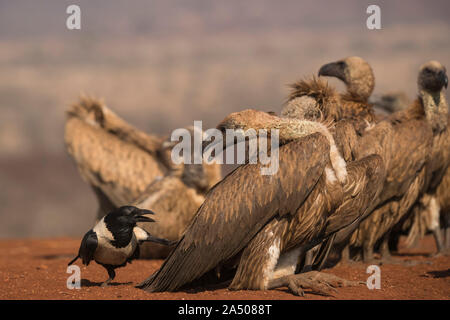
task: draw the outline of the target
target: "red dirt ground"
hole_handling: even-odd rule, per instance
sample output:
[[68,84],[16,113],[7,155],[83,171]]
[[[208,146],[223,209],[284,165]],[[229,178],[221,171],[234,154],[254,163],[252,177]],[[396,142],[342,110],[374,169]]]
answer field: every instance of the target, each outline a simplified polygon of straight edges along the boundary
[[[69,290],[66,286],[68,275],[66,271],[67,264],[77,251],[81,239],[63,238],[39,240],[30,239],[10,240],[0,240],[0,299],[162,299],[327,299],[450,299],[450,257],[444,256],[430,258],[426,255],[435,250],[432,238],[426,237],[416,249],[400,249],[402,260],[412,260],[431,261],[433,264],[419,264],[415,266],[381,265],[381,290],[369,290],[364,284],[357,287],[339,288],[334,297],[325,297],[309,294],[302,298],[291,295],[285,289],[266,291],[230,291],[222,289],[212,291],[165,293],[149,293],[133,287],[156,270],[161,264],[162,260],[139,260],[126,267],[117,270],[117,276],[110,287],[102,288],[98,285],[107,278],[107,273],[102,267],[94,263],[87,267],[81,267],[82,286],[80,290]],[[325,271],[350,280],[366,280],[369,275],[366,272],[367,265],[356,263],[349,266],[338,266]]]

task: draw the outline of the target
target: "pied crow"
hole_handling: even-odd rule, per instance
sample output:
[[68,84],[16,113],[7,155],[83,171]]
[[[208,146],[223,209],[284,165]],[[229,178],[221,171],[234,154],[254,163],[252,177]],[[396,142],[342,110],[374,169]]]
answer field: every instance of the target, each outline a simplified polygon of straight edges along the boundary
[[155,214],[149,210],[140,209],[133,206],[123,206],[106,215],[96,224],[94,228],[88,231],[83,238],[79,250],[78,254],[68,265],[73,264],[78,258],[82,258],[82,263],[87,266],[93,260],[104,267],[108,271],[109,278],[100,286],[105,287],[115,278],[115,269],[124,266],[139,257],[139,244],[145,241],[149,241],[171,246],[172,242],[152,236],[144,230],[136,226],[137,222],[155,222],[155,220],[144,215]]

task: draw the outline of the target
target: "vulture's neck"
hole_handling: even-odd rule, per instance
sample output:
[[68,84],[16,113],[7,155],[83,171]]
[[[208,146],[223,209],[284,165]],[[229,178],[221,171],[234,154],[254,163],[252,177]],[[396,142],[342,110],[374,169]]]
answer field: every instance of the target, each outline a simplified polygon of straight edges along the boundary
[[367,103],[368,99],[372,93],[374,86],[374,82],[370,77],[366,75],[366,76],[359,79],[352,79],[350,83],[346,83],[347,92],[345,96],[350,97],[355,101],[361,102],[363,103]]
[[355,80],[351,83],[347,84],[347,91],[341,95],[341,100],[342,118],[354,118],[358,119],[363,120],[367,123],[371,123],[375,122],[375,116],[371,105],[368,100],[373,90],[374,86],[374,81],[363,78],[364,79]]
[[425,115],[427,119],[430,123],[432,127],[435,134],[439,133],[443,131],[447,128],[448,114],[448,105],[443,90],[436,92],[432,92],[425,90],[420,90],[419,95],[421,99],[424,110]]

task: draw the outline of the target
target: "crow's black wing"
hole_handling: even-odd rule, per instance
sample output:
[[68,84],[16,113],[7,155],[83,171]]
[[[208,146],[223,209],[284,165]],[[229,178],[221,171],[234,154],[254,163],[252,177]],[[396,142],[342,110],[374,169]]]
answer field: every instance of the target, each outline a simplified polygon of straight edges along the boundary
[[88,265],[93,258],[98,244],[98,241],[96,233],[92,230],[89,230],[85,235],[82,240],[79,251],[79,256],[81,257],[83,264]]

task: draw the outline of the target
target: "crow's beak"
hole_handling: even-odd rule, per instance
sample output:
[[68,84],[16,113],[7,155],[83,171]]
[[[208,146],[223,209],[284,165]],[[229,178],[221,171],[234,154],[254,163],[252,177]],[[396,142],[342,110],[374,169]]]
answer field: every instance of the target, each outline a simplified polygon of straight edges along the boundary
[[144,216],[136,216],[135,219],[136,222],[155,222],[155,220],[151,218]]
[[329,63],[322,66],[318,72],[318,76],[324,76],[335,77],[343,81],[345,81],[344,65],[342,62],[332,62],[334,63]]
[[153,211],[144,209],[138,209],[137,211],[136,209],[135,220],[137,222],[155,222],[155,220],[149,217],[145,216],[146,215],[153,215],[155,214]]

